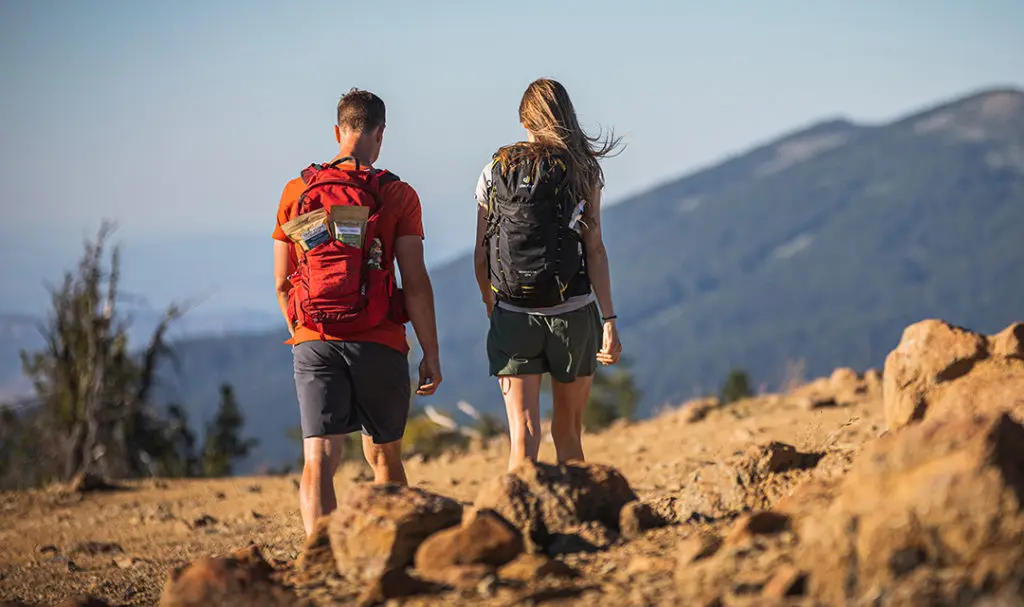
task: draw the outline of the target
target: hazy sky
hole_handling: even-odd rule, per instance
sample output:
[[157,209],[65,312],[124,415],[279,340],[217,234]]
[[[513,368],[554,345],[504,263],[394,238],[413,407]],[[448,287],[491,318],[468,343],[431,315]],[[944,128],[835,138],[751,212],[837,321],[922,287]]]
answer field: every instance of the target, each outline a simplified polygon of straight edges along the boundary
[[[337,97],[352,86],[374,90],[388,103],[388,126],[380,165],[390,168],[418,189],[425,209],[428,255],[436,262],[471,246],[474,183],[494,148],[522,136],[516,114],[521,91],[536,76],[554,76],[566,85],[586,126],[614,126],[629,142],[625,154],[606,163],[607,197],[613,201],[786,131],[841,114],[860,121],[879,121],[987,86],[1024,84],[1024,2],[1017,0],[861,2],[529,1],[345,2],[0,0],[0,196],[5,218],[0,237],[16,231],[39,234],[44,218],[57,221],[74,246],[105,217],[116,219],[126,240],[170,241],[200,235],[268,238],[282,185],[308,163],[329,158],[336,152],[331,130]],[[5,283],[14,276],[5,259]]]

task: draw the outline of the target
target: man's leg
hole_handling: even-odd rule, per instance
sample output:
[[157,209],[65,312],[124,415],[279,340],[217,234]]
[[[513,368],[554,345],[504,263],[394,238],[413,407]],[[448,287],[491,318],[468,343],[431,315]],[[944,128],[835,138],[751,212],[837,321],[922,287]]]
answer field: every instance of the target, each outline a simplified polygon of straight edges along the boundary
[[553,406],[551,431],[556,451],[558,462],[563,463],[569,461],[584,461],[582,445],[582,416],[588,401],[592,383],[592,376],[585,376],[568,383],[552,381]]
[[499,378],[499,382],[505,401],[509,427],[511,445],[508,468],[510,472],[526,459],[537,460],[541,439],[539,404],[542,374],[530,374],[529,375],[505,376]]
[[343,435],[334,435],[330,436],[305,438],[303,442],[304,465],[300,488],[300,508],[304,526],[307,536],[312,533],[315,522],[318,518],[332,512],[337,505],[333,479],[342,457]]
[[362,440],[363,452],[367,462],[373,470],[375,484],[392,483],[404,485],[408,484],[401,455],[401,440],[380,444],[374,443],[372,437],[363,435]]
[[293,346],[294,372],[303,436],[304,469],[300,486],[300,508],[306,533],[310,533],[318,517],[329,513],[337,507],[333,483],[333,477],[341,459],[344,434],[359,430],[360,425],[353,415],[351,382],[346,363],[339,351],[340,342],[311,341]]
[[353,381],[353,405],[364,428],[363,443],[364,456],[373,470],[375,482],[408,484],[401,457],[401,440],[404,434],[411,402],[411,392],[408,359],[402,352],[381,344],[365,342],[345,342],[343,350]]

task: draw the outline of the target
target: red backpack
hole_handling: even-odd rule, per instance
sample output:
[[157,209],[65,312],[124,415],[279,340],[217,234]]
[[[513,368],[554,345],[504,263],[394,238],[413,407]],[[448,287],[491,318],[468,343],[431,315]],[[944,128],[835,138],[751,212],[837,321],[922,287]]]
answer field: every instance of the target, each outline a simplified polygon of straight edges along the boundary
[[[384,184],[399,180],[397,176],[382,169],[360,170],[359,162],[353,158],[344,158],[327,165],[314,164],[302,171],[301,176],[306,187],[297,200],[296,217],[323,207],[330,217],[331,208],[337,206],[361,206],[370,207],[362,249],[334,239],[302,253],[295,270],[288,278],[293,287],[289,293],[289,319],[293,326],[302,325],[318,331],[323,341],[326,332],[353,334],[376,327],[389,317],[400,324],[407,321],[401,291],[396,285],[391,240],[382,238],[380,233],[379,214],[382,204],[380,189]],[[356,169],[341,169],[336,166],[346,161],[355,161]]]

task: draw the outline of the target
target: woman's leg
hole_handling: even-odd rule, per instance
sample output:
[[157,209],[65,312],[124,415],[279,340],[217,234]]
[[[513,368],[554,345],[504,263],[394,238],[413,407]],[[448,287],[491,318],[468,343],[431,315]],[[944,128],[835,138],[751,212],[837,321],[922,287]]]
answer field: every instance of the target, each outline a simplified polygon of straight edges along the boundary
[[593,376],[584,376],[567,383],[552,380],[553,410],[551,431],[559,463],[571,461],[585,461],[582,446],[582,417],[589,398]]
[[540,427],[539,401],[542,375],[536,374],[499,377],[499,383],[504,397],[509,427],[511,447],[509,461],[510,472],[526,459],[530,459],[536,461],[541,440]]

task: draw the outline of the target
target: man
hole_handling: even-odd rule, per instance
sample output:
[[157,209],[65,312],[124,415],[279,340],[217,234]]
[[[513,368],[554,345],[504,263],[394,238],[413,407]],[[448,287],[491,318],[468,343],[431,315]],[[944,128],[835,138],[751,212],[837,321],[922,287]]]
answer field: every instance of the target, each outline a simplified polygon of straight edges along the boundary
[[[315,520],[337,508],[333,477],[341,460],[343,435],[362,429],[363,452],[372,469],[375,483],[408,483],[401,458],[401,444],[410,405],[410,383],[407,358],[409,348],[404,325],[388,317],[372,328],[351,331],[328,324],[315,326],[297,321],[289,295],[295,285],[289,280],[304,251],[282,231],[282,226],[299,214],[300,196],[307,188],[305,176],[288,182],[282,194],[274,234],[274,274],[278,300],[292,336],[294,371],[303,435],[304,468],[300,488],[300,507],[306,533],[311,534]],[[372,165],[378,158],[385,128],[385,104],[371,92],[353,89],[339,100],[335,133],[340,152],[330,164],[356,177],[378,174],[391,177],[379,180],[379,209],[376,219],[376,235],[382,242],[388,267],[397,259],[405,296],[405,307],[423,352],[417,394],[433,395],[441,381],[432,286],[424,264],[422,214],[419,198],[413,188],[393,175],[377,172]]]

